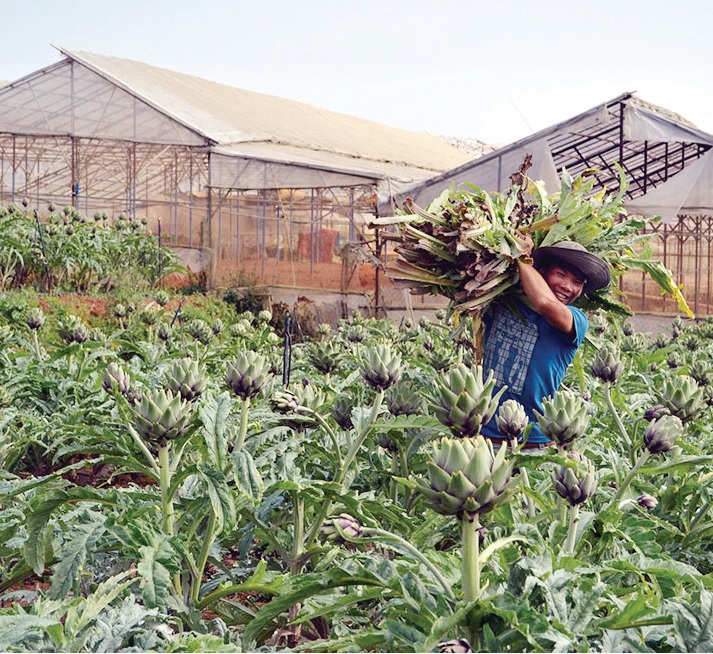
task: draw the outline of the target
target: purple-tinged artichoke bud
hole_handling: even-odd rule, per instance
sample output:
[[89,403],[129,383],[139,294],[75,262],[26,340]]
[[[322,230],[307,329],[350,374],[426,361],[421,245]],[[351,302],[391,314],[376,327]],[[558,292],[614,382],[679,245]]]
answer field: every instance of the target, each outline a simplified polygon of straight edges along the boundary
[[705,406],[703,390],[695,380],[690,375],[677,375],[664,381],[658,400],[670,410],[672,415],[679,417],[684,423],[694,419],[699,415]]
[[340,341],[329,340],[325,341],[319,341],[312,343],[308,351],[307,356],[308,361],[322,374],[330,374],[339,368],[343,357],[343,349]]
[[327,541],[340,543],[353,538],[361,538],[363,531],[362,525],[355,518],[348,514],[343,513],[337,516],[334,516],[324,522],[319,531],[321,537]]
[[658,500],[654,497],[648,494],[644,493],[638,497],[636,501],[638,505],[648,510],[654,510],[658,504]]
[[377,344],[367,350],[364,358],[360,366],[361,373],[365,382],[375,390],[385,391],[401,378],[402,370],[402,359],[400,353],[392,351],[391,346],[384,344]]
[[25,321],[27,326],[33,331],[37,331],[44,325],[45,319],[45,315],[43,311],[40,307],[34,307],[27,312]]
[[157,309],[153,307],[147,307],[140,312],[139,318],[142,323],[148,326],[155,325],[158,321],[159,317],[159,313]]
[[632,324],[628,322],[626,322],[622,324],[622,333],[627,336],[630,336],[634,334],[635,330]]
[[644,432],[643,438],[644,444],[648,451],[654,454],[665,453],[672,450],[677,439],[683,432],[683,423],[676,415],[667,415],[651,421],[647,426]]
[[702,387],[709,385],[713,376],[713,372],[710,367],[709,362],[705,359],[697,359],[691,364],[689,372],[690,376]]
[[224,322],[220,318],[216,318],[213,322],[210,327],[212,332],[215,336],[219,336],[223,331],[225,327]]
[[353,428],[352,411],[354,409],[355,403],[354,399],[351,396],[343,394],[336,397],[332,405],[332,416],[337,424],[344,430],[349,430]]
[[644,415],[644,419],[647,421],[655,420],[665,415],[670,415],[670,410],[662,404],[656,404],[647,409]]
[[681,356],[678,352],[672,352],[668,355],[667,362],[668,367],[672,370],[677,368],[681,366],[683,360]]
[[492,442],[479,435],[474,437],[454,438],[445,437],[431,444],[430,460],[426,462],[429,480],[417,479],[418,489],[427,499],[434,510],[439,513],[461,517],[465,514],[486,513],[505,503],[512,493],[512,462],[506,459],[508,449],[502,446],[495,455]]
[[154,295],[154,299],[159,306],[163,307],[170,301],[170,295],[166,291],[160,290]]
[[523,433],[528,424],[529,420],[524,408],[520,403],[513,399],[507,399],[500,406],[496,418],[496,424],[501,435],[508,440],[514,440],[519,438]]
[[345,331],[345,337],[347,341],[354,343],[360,343],[364,341],[367,337],[367,333],[365,327],[360,324],[353,324],[348,327]]
[[616,347],[610,344],[606,344],[598,350],[591,363],[591,371],[592,375],[603,382],[611,384],[615,384],[619,378],[623,370],[624,365],[618,354]]
[[113,308],[113,312],[114,316],[121,319],[125,317],[127,312],[126,306],[120,303],[116,303]]
[[589,424],[591,417],[587,403],[574,392],[564,388],[559,390],[551,397],[545,398],[542,405],[543,409],[542,413],[534,411],[538,425],[545,436],[554,441],[562,448],[566,448],[575,440],[581,437],[585,432]]
[[160,322],[156,329],[156,336],[162,341],[167,342],[171,337],[173,331],[169,323],[164,322]]
[[188,358],[184,358],[174,362],[168,370],[166,374],[166,387],[176,394],[178,394],[185,400],[191,402],[197,400],[206,388],[207,384],[205,367],[201,365],[198,361]]
[[439,642],[435,650],[440,654],[446,654],[450,653],[457,654],[467,654],[473,651],[469,642],[464,639],[455,639]]
[[653,344],[656,349],[661,349],[666,347],[670,342],[670,337],[666,334],[662,332],[659,332],[654,339]]
[[593,495],[597,487],[597,479],[593,466],[583,455],[577,452],[571,451],[567,453],[567,458],[575,465],[557,465],[554,472],[553,483],[556,492],[572,506],[584,503]]
[[245,351],[238,354],[233,362],[227,366],[225,380],[229,389],[244,400],[255,397],[260,393],[269,380],[269,364],[266,358],[258,352],[250,351]]
[[69,344],[74,343],[84,343],[90,339],[90,333],[88,327],[86,327],[78,316],[69,315],[60,319],[58,326],[58,334],[63,340]]
[[498,401],[506,388],[502,388],[493,395],[496,382],[492,370],[488,374],[487,378],[483,380],[483,370],[480,365],[469,367],[462,363],[458,363],[450,368],[447,373],[436,381],[436,391],[432,405],[436,417],[457,437],[470,437],[479,434],[481,427],[491,420],[498,408]]
[[400,381],[389,389],[386,399],[387,408],[393,416],[404,415],[417,415],[421,413],[423,406],[423,399],[419,389],[412,381]]
[[103,375],[102,388],[108,393],[112,393],[114,388],[121,394],[125,395],[129,392],[131,385],[129,376],[117,362],[111,362],[105,369]]

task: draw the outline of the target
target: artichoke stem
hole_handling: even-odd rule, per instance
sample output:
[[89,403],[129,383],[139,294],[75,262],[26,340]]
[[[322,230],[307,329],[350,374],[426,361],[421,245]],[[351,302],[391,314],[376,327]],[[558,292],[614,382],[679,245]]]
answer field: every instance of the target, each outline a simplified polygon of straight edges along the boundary
[[645,449],[640,456],[624,480],[619,487],[615,496],[614,502],[619,502],[628,488],[634,477],[650,456],[650,451]]
[[174,536],[174,526],[173,505],[169,493],[171,478],[169,456],[169,444],[158,447],[158,458],[160,474],[160,485],[164,532],[170,536]]
[[305,536],[304,521],[304,500],[297,492],[293,492],[293,509],[294,513],[293,518],[294,524],[293,544],[292,559],[290,563],[290,571],[293,576],[299,574],[301,566],[299,560],[303,552]]
[[251,401],[249,396],[243,399],[241,411],[239,434],[234,449],[234,451],[240,452],[243,448],[247,433],[248,419],[249,410]]
[[[536,514],[535,509],[534,501],[530,494],[526,492],[526,498],[528,510],[528,518],[534,518]],[[531,487],[527,470],[525,467],[521,468],[521,473],[524,487],[530,491]]]
[[350,448],[344,460],[335,480],[337,483],[341,484],[347,471],[357,455],[378,415],[381,409],[385,392],[384,390],[378,390],[372,408],[367,424],[363,425],[361,431],[351,444]]
[[579,519],[579,505],[574,505],[569,507],[569,524],[568,531],[563,551],[564,554],[569,555],[573,554],[576,540],[576,536]]
[[610,385],[609,383],[604,383],[604,395],[608,408],[614,419],[618,429],[628,448],[629,454],[633,453],[633,447],[631,439],[623,424],[614,404],[612,400]]
[[479,549],[479,513],[464,513],[461,519],[462,525],[462,549],[463,553],[462,568],[462,584],[465,602],[469,603],[478,599],[480,594],[480,572]]
[[391,498],[394,505],[396,505],[398,501],[398,490],[397,483],[395,478],[399,473],[399,455],[398,451],[391,454],[391,475],[392,477],[390,482],[391,488]]
[[39,342],[38,333],[35,329],[33,332],[33,343],[34,347],[35,355],[38,361],[42,361],[42,356],[40,347]]

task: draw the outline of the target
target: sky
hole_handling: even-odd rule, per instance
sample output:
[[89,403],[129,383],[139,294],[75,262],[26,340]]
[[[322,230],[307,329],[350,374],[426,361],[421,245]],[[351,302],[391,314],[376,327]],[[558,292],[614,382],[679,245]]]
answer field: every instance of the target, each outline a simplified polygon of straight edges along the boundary
[[628,92],[683,116],[703,131],[713,132],[713,1],[597,0],[586,2],[539,0],[169,0],[0,0],[0,15],[3,27],[0,80],[13,81],[62,59],[57,47],[135,60],[244,89],[279,96],[416,132],[477,139],[493,145],[506,145]]

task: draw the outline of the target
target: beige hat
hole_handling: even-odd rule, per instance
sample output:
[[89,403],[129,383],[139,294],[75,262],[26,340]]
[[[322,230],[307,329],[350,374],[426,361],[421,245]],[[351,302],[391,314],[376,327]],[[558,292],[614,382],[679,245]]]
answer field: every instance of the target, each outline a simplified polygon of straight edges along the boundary
[[540,268],[549,263],[561,263],[580,272],[584,280],[583,293],[589,293],[604,288],[609,285],[611,279],[609,267],[603,259],[587,251],[585,247],[578,243],[571,241],[562,241],[551,246],[541,247],[533,251],[532,256],[535,267]]

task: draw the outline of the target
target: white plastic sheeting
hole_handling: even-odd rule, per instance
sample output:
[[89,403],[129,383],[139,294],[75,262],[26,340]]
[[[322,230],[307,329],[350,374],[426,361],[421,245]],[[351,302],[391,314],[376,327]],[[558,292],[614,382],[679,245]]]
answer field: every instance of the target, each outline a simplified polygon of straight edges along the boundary
[[[674,143],[699,144],[705,148],[713,146],[713,136],[654,108],[629,93],[618,98],[512,144],[474,161],[400,191],[379,205],[379,215],[389,215],[408,196],[417,204],[425,207],[444,190],[465,183],[471,183],[489,191],[501,191],[511,185],[509,177],[515,172],[528,154],[532,156],[532,166],[528,172],[530,178],[544,181],[550,194],[559,190],[560,177],[553,153],[555,142],[558,148],[567,138],[587,134],[593,135],[589,147],[599,139],[601,152],[610,157],[608,163],[613,164],[622,151],[626,154],[633,150],[645,151],[644,143]],[[713,149],[698,158],[671,168],[670,177],[650,183],[644,194],[627,201],[625,205],[629,213],[650,216],[659,215],[665,222],[673,220],[680,213],[713,214]],[[624,103],[623,142],[618,136],[618,118],[607,108],[616,103]],[[582,159],[582,167],[590,160],[597,164],[601,162],[596,153]]]

